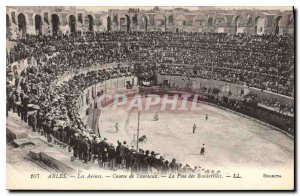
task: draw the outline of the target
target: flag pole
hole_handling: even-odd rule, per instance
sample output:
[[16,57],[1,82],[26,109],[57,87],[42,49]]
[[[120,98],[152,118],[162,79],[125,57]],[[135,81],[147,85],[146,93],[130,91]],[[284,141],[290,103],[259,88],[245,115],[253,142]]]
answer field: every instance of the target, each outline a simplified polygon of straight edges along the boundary
[[138,111],[138,120],[137,133],[137,152],[139,149],[139,145],[138,147],[139,141],[138,142],[139,139],[139,127],[140,115],[140,111]]
[[95,111],[96,97],[96,92],[95,94],[96,90],[96,84],[94,85],[95,87],[94,92],[92,87],[92,92],[93,104],[92,108],[91,108],[93,112],[93,116],[92,129],[93,133],[97,133],[96,132],[95,128],[96,130],[95,120]]

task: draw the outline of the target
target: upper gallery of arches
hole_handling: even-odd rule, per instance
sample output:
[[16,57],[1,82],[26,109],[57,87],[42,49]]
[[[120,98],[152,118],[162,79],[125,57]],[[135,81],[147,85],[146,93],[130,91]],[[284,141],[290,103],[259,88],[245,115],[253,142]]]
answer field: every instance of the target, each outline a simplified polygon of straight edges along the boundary
[[[292,9],[283,11],[277,10],[222,10],[216,9],[212,10],[202,9],[197,10],[179,9],[170,9],[158,8],[147,10],[137,8],[127,9],[116,9],[105,11],[90,11],[73,7],[68,7],[56,6],[54,7],[30,6],[28,7],[7,7],[6,13],[8,18],[7,33],[10,37],[22,36],[26,34],[51,35],[55,32],[64,34],[71,33],[77,33],[115,31],[121,31],[125,32],[136,31],[146,31],[201,32],[210,32],[229,33],[233,34],[244,33],[256,34],[260,35],[264,34],[293,35],[294,29],[294,18]],[[52,21],[54,14],[56,18]]]

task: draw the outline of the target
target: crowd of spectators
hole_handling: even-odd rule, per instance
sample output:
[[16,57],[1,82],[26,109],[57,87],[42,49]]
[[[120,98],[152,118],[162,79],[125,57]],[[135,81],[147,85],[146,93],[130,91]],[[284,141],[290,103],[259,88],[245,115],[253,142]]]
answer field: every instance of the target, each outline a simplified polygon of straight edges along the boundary
[[[10,62],[29,55],[39,56],[44,53],[58,52],[62,58],[66,59],[69,66],[76,68],[88,66],[92,64],[96,64],[118,62],[131,62],[135,61],[146,62],[151,62],[155,65],[159,65],[165,69],[158,68],[158,73],[171,74],[179,74],[185,72],[191,75],[191,69],[180,65],[194,65],[198,71],[194,76],[230,82],[240,84],[245,84],[249,86],[271,91],[293,97],[294,48],[294,44],[292,39],[288,37],[271,35],[263,35],[263,36],[244,34],[232,35],[216,33],[181,33],[159,32],[134,32],[130,33],[118,32],[104,33],[87,34],[84,36],[72,36],[62,35],[58,37],[45,37],[30,36],[26,39],[22,39],[18,45],[10,52],[9,56]],[[145,68],[144,69],[149,72],[149,69]]]

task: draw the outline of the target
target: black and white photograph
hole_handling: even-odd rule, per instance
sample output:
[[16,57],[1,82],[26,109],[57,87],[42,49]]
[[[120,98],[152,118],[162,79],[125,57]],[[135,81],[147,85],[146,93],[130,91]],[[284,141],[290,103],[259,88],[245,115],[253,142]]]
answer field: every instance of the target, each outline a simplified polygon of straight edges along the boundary
[[291,191],[295,189],[295,79],[295,6],[244,6],[105,6],[39,6],[37,1],[35,6],[6,6],[6,182],[7,190],[282,190]]

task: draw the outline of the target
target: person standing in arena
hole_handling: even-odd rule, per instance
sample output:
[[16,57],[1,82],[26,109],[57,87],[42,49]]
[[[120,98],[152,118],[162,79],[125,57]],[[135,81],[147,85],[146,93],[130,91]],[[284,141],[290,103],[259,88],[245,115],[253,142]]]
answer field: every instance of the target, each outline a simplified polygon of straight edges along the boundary
[[208,120],[208,115],[207,113],[205,117],[206,121]]
[[154,116],[154,121],[158,121],[159,117],[158,116],[158,112],[156,112]]
[[115,128],[116,132],[119,132],[118,121],[115,125]]
[[204,148],[205,144],[204,143],[200,150],[200,155],[204,155],[205,151],[205,146]]
[[195,133],[196,129],[196,124],[194,124],[193,127],[193,135]]
[[132,145],[136,145],[136,134],[133,135],[133,140],[131,142]]

